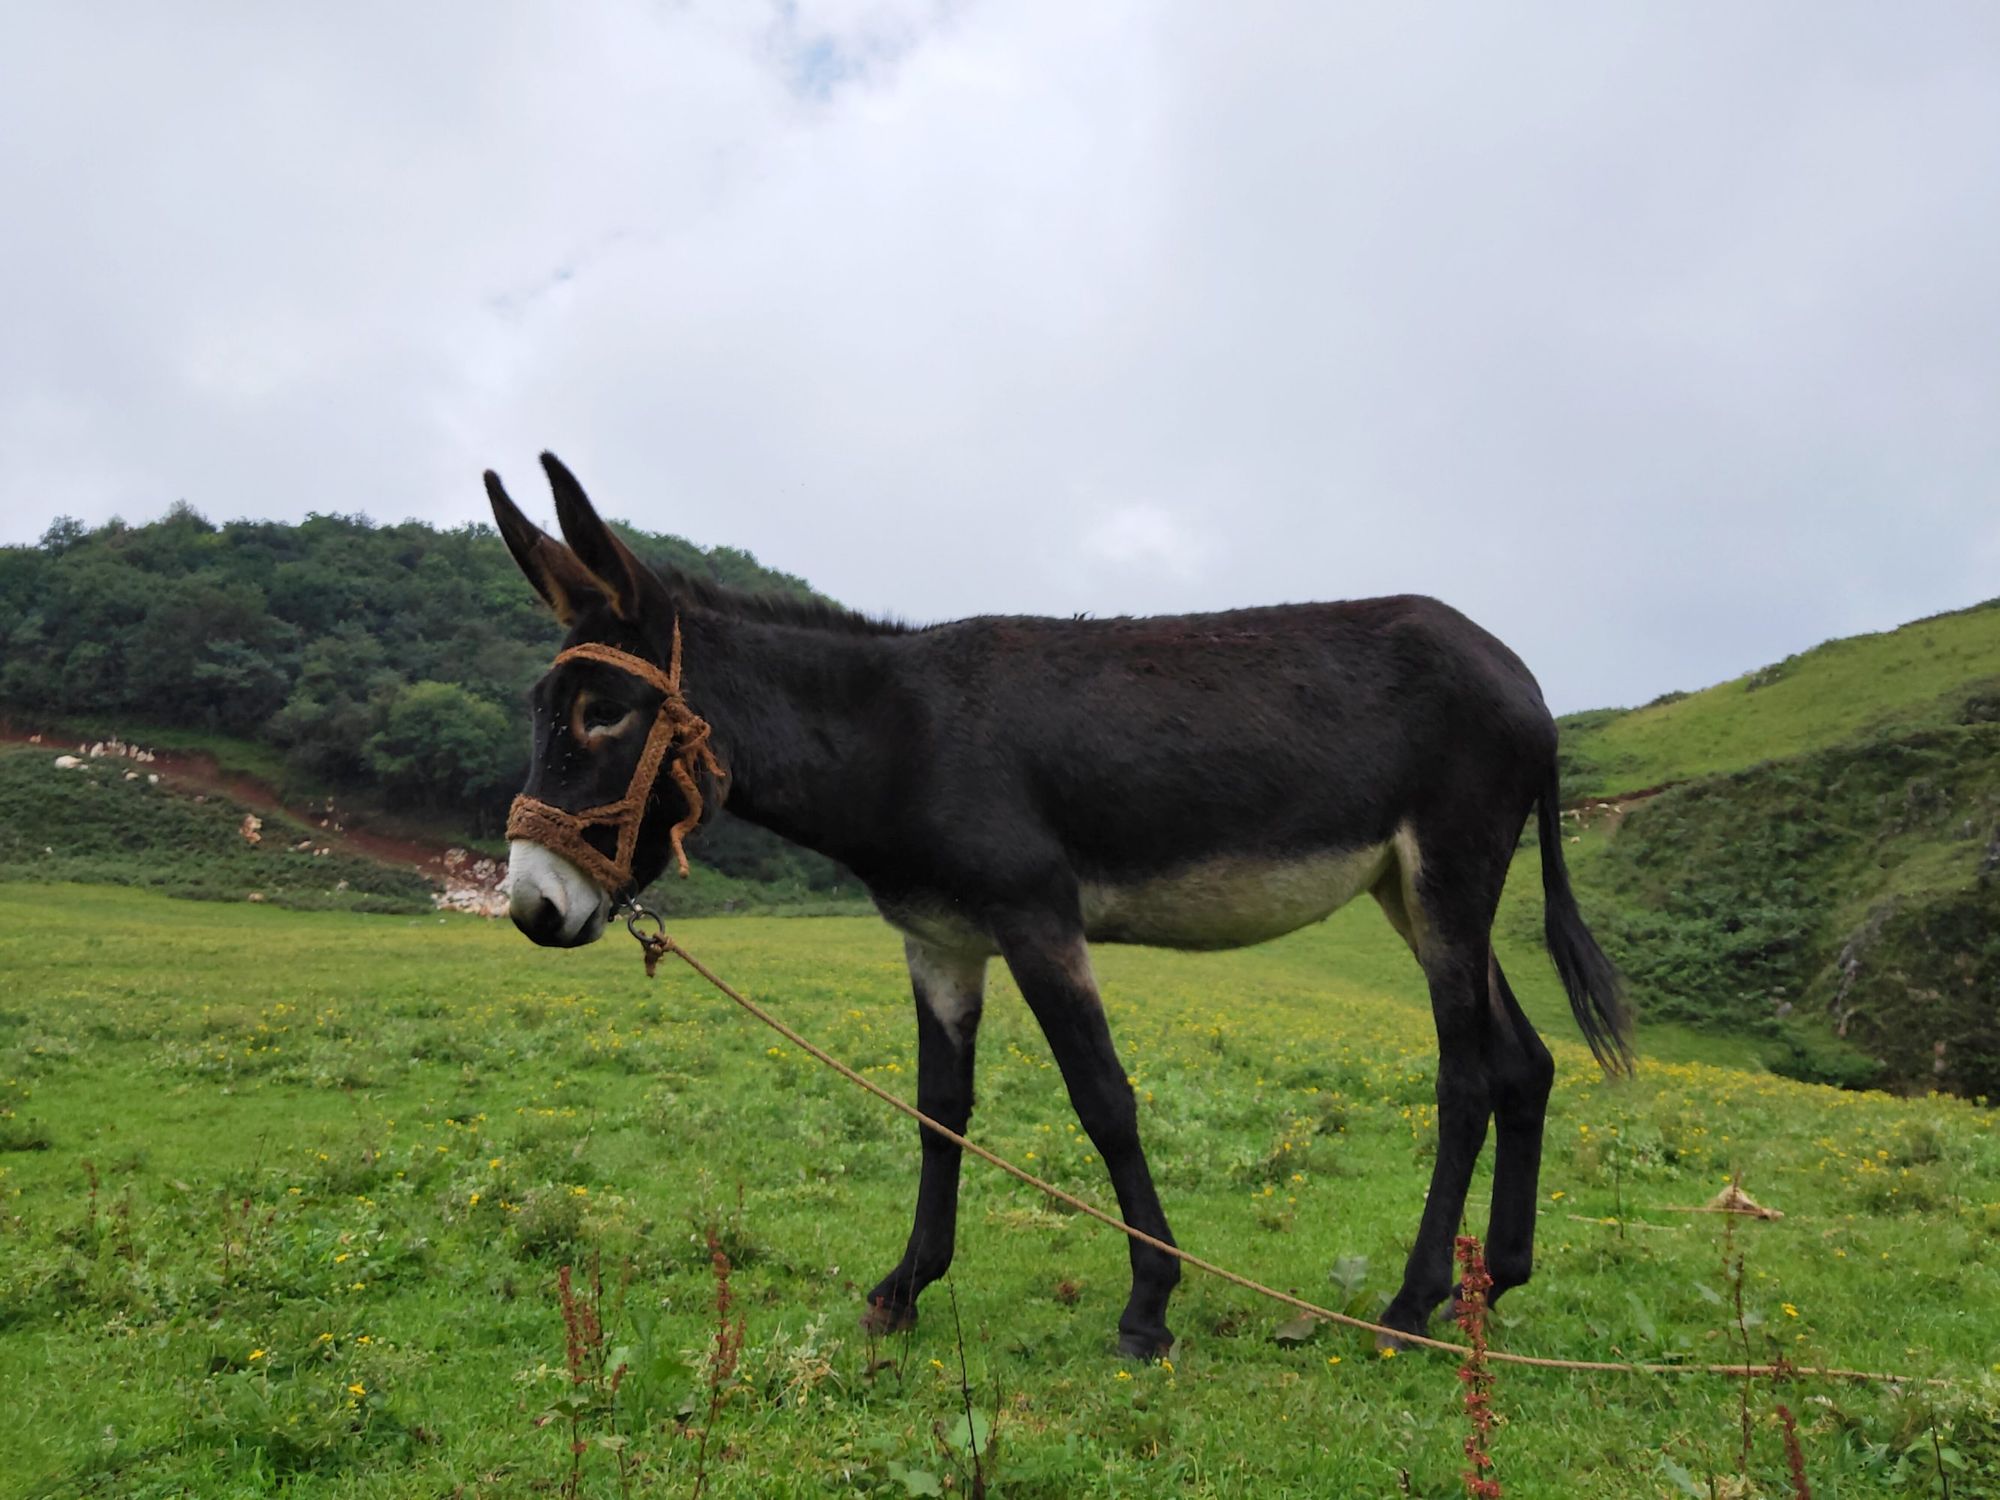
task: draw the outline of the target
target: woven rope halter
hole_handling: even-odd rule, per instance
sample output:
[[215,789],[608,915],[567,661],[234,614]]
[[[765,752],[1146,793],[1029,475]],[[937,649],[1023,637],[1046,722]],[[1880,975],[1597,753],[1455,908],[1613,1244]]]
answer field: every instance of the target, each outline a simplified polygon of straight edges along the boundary
[[[616,899],[628,897],[634,884],[633,860],[642,823],[663,763],[686,800],[687,812],[668,834],[681,877],[690,872],[682,841],[700,822],[705,803],[694,770],[703,768],[719,779],[728,775],[709,745],[711,726],[689,708],[681,691],[681,636],[678,620],[674,623],[670,665],[665,672],[649,660],[611,646],[589,642],[558,653],[551,668],[579,659],[610,666],[648,683],[663,695],[625,796],[614,802],[573,812],[521,794],[511,803],[505,836],[535,842],[572,861]],[[584,837],[586,830],[608,826],[616,831],[615,852],[608,857]]]

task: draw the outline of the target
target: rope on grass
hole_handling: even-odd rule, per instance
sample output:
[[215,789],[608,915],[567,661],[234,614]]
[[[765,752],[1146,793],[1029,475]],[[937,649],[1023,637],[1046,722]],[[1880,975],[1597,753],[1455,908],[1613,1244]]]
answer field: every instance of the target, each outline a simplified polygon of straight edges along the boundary
[[[730,1000],[799,1049],[932,1132],[1049,1197],[1187,1265],[1314,1318],[1465,1358],[1474,1354],[1470,1346],[1413,1334],[1327,1308],[1258,1282],[1133,1227],[1116,1216],[1040,1178],[946,1126],[810,1042],[763,1007],[734,989],[662,930],[644,936],[634,924],[641,917],[659,918],[639,908],[627,923],[644,948],[647,976],[652,977],[660,958],[671,953]],[[1488,1361],[1550,1370],[1655,1375],[1711,1374],[1744,1379],[1809,1377],[1900,1385],[1951,1386],[1947,1379],[1845,1368],[1801,1366],[1782,1359],[1768,1364],[1651,1363],[1560,1359],[1488,1350],[1481,1356]]]

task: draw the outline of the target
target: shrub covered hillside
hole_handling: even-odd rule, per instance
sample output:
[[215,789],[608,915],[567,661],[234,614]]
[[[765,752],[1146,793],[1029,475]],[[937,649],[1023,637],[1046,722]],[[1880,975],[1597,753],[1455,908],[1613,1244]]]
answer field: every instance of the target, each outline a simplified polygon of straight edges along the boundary
[[1666,793],[1635,802],[1576,866],[1587,904],[1647,1015],[1763,1035],[1765,1061],[1779,1071],[1815,1080],[2000,1096],[2000,609],[1990,604],[1879,635],[1836,641],[1744,678],[1627,713],[1580,714],[1564,721],[1567,785],[1598,788],[1675,783]]
[[1765,1060],[1778,1071],[1822,1081],[2000,1094],[2000,725],[1980,725],[1849,744],[1690,784],[1635,807],[1603,857],[1589,865],[1593,890],[1614,898],[1601,904],[1603,934],[1654,1017],[1767,1031],[1776,1041]]
[[[77,736],[144,738],[149,730],[229,736],[264,747],[292,792],[340,792],[344,803],[402,808],[463,837],[496,834],[526,766],[524,690],[545,667],[560,634],[492,531],[480,525],[441,531],[415,521],[381,527],[360,516],[319,515],[295,525],[247,520],[214,526],[184,504],[157,522],[132,527],[116,520],[96,529],[59,519],[36,546],[0,548],[0,715],[27,729],[61,727]],[[753,590],[811,595],[804,580],[762,567],[748,553],[619,528],[641,557],[720,584]],[[838,872],[744,825],[707,830],[695,852],[729,874],[828,887]]]

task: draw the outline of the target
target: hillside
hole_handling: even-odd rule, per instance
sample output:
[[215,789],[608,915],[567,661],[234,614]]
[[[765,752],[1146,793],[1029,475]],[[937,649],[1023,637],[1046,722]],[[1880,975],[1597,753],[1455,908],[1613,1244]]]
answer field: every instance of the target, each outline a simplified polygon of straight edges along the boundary
[[[0,746],[0,864],[10,879],[132,886],[190,899],[261,903],[291,909],[417,914],[439,907],[497,915],[504,901],[497,888],[505,864],[462,847],[436,845],[347,824],[340,815],[310,818],[286,810],[265,785],[239,772],[231,775],[175,755],[138,763],[114,755],[59,768],[56,746]],[[745,848],[725,844],[725,859],[743,861],[744,874],[725,874],[711,864],[694,863],[689,880],[668,882],[653,898],[657,908],[678,916],[751,910],[783,914],[850,914],[866,908],[853,882],[814,886],[783,860],[767,860],[761,843]]]
[[2000,1096],[2000,609],[1991,603],[1871,636],[1835,641],[1748,676],[1631,711],[1576,715],[1563,720],[1568,788],[1671,787],[1665,793],[1615,803],[1573,854],[1582,897],[1645,1015],[1760,1037],[1763,1060],[1776,1070],[1819,1081]]
[[47,749],[0,747],[0,864],[15,878],[137,886],[187,898],[235,901],[256,900],[303,909],[336,909],[382,913],[416,913],[432,910],[432,886],[413,868],[348,850],[312,824],[257,812],[225,796],[177,788],[146,764],[110,757],[59,770]]
[[2000,598],[1968,608],[1919,620],[1890,631],[1835,640],[1701,691],[1670,693],[1638,709],[1589,711],[1562,717],[1564,788],[1567,798],[1602,797],[1746,767],[1883,732],[2000,716]]
[[[0,854],[38,878],[137,883],[183,894],[383,910],[421,910],[447,843],[498,852],[492,837],[525,767],[518,698],[546,661],[557,633],[491,532],[319,516],[295,526],[245,522],[216,527],[180,506],[150,526],[56,524],[37,547],[0,549],[0,729],[58,728],[66,742],[118,734],[209,761],[217,774],[199,786],[171,776],[160,793],[93,770],[62,781],[44,753],[0,760]],[[2000,1095],[2000,599],[1876,634],[1834,641],[1709,689],[1563,718],[1562,755],[1577,887],[1645,1018],[1746,1044],[1769,1068],[1816,1081]],[[658,891],[669,911],[854,909],[861,893],[837,866],[725,816],[694,841],[697,879]],[[626,530],[649,560],[736,587],[810,594],[809,585],[732,550]],[[1541,921],[1536,881],[1515,881],[1501,916],[1511,941],[1531,940]],[[250,846],[235,831],[247,813],[298,823],[268,846]],[[289,847],[322,833],[296,860]],[[337,796],[341,818],[319,817]]]
[[[521,698],[552,655],[560,633],[492,531],[480,525],[442,531],[414,521],[384,527],[359,516],[316,515],[297,525],[243,520],[216,526],[182,504],[158,521],[132,527],[116,520],[93,530],[59,519],[36,546],[0,548],[0,727],[71,742],[112,738],[197,749],[255,778],[294,811],[332,795],[361,816],[388,815],[440,847],[496,837],[527,765]],[[831,892],[843,881],[835,866],[726,819],[704,833],[694,856],[732,878]],[[704,550],[679,538],[619,528],[647,561],[733,588],[811,596],[810,585],[727,546]]]

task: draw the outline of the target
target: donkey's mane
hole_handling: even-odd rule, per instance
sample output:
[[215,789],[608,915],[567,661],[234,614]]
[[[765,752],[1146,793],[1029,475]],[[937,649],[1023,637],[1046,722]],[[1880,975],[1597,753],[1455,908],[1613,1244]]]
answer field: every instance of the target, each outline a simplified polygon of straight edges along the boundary
[[896,620],[878,619],[817,596],[808,597],[772,592],[743,590],[702,578],[670,565],[653,564],[672,594],[700,608],[732,618],[858,635],[905,635],[921,628]]

